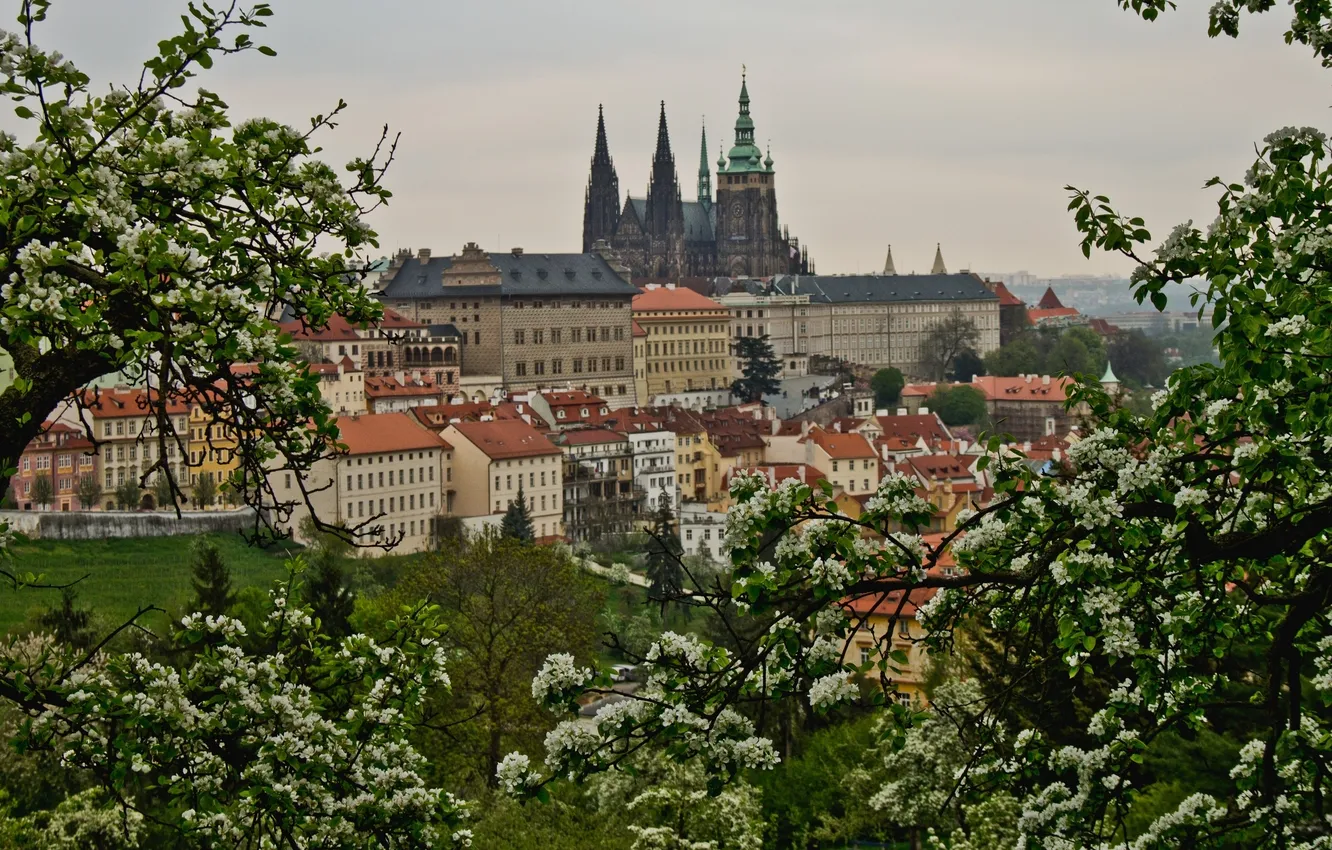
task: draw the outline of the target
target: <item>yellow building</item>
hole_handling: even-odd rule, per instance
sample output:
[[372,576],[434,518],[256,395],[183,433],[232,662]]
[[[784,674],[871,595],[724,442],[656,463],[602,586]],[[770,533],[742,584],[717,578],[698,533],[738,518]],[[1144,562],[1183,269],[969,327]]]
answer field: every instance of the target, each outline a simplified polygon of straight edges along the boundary
[[214,494],[209,504],[195,506],[201,508],[226,506],[235,495],[224,491],[223,485],[239,464],[237,452],[238,442],[234,429],[230,424],[215,421],[213,416],[198,405],[193,405],[189,413],[189,435],[188,444],[190,475],[188,486],[181,486],[187,498],[194,501],[193,489],[203,477],[209,478],[216,485]]
[[705,430],[680,430],[686,427],[683,419],[673,426],[676,433],[676,464],[677,482],[682,496],[685,500],[708,502],[714,501],[722,496],[721,482],[725,471],[722,467],[723,461],[721,454]]
[[670,285],[650,284],[633,299],[631,316],[644,335],[634,337],[636,384],[639,388],[639,404],[649,404],[657,394],[723,389],[731,385],[732,373],[729,346],[730,314],[721,304],[691,290]]

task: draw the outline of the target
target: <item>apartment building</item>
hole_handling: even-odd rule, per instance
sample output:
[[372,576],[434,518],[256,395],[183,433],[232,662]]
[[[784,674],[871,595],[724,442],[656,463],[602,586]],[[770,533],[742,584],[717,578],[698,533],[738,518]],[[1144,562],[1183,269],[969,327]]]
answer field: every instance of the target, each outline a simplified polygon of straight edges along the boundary
[[610,534],[626,534],[636,529],[647,512],[647,491],[636,484],[632,444],[627,435],[606,429],[590,428],[555,434],[550,440],[563,450],[564,522],[565,536],[572,542],[590,542]]
[[[1072,378],[1031,375],[1013,377],[975,376],[969,385],[981,392],[986,400],[987,411],[995,433],[1007,434],[1020,441],[1032,441],[1048,436],[1063,436],[1068,434],[1088,412],[1085,404],[1066,409],[1067,391],[1074,382]],[[929,408],[923,406],[939,384],[913,384],[902,390],[901,401],[907,411],[913,414]]]
[[[336,418],[345,453],[318,461],[305,477],[310,504],[321,521],[371,533],[362,543],[391,544],[396,555],[420,552],[431,548],[433,520],[447,511],[445,490],[452,475],[453,447],[407,413],[386,413]],[[299,472],[278,468],[268,475],[277,498],[297,502],[288,529],[300,539],[302,519],[310,514],[300,490]],[[385,549],[372,547],[361,550],[368,556],[383,554]]]
[[730,313],[721,303],[686,288],[650,283],[632,301],[633,319],[644,335],[635,342],[635,377],[640,390],[640,403],[648,403],[659,394],[726,389],[731,383],[733,372],[729,351],[730,341]]
[[[166,452],[166,466],[180,487],[184,488],[190,480],[189,457],[178,447],[176,439],[167,439],[165,447],[159,445],[158,415],[169,417],[173,432],[188,441],[190,409],[183,403],[169,398],[163,406],[159,401],[157,391],[139,388],[116,387],[108,389],[85,390],[80,416],[102,452],[99,465],[104,492],[102,501],[107,509],[115,508],[116,498],[112,490],[126,480],[141,481],[148,469]],[[140,498],[140,507],[157,508],[154,496],[145,491]]]
[[357,415],[367,412],[365,374],[350,356],[344,356],[336,361],[326,361],[310,363],[308,367],[309,372],[319,376],[321,398],[336,415]]
[[452,324],[459,333],[462,369],[467,381],[482,380],[512,393],[568,386],[605,398],[613,408],[635,403],[631,325],[631,300],[638,290],[620,276],[600,254],[528,254],[518,247],[507,253],[490,253],[469,242],[458,255],[434,257],[429,250],[398,254],[380,281],[379,299],[409,319],[428,325]]
[[193,487],[203,478],[209,479],[216,487],[211,499],[205,504],[195,504],[202,509],[227,506],[230,494],[223,492],[221,486],[241,464],[237,453],[239,442],[235,429],[225,422],[215,421],[215,417],[196,404],[190,408],[188,416],[189,433],[188,444],[190,476],[179,484],[188,501],[194,501]]
[[823,472],[827,481],[852,496],[869,495],[877,490],[880,479],[878,458],[873,446],[865,436],[859,433],[835,433],[812,427],[803,439],[806,452],[805,463]]
[[454,502],[454,514],[464,517],[492,517],[497,520],[521,492],[526,500],[538,540],[550,541],[563,538],[563,489],[562,450],[522,419],[452,422],[442,431],[442,437],[454,448],[454,480],[468,485],[459,489]]
[[[97,482],[97,455],[93,444],[82,431],[63,422],[48,422],[41,433],[29,443],[20,457],[17,470],[9,481],[15,505],[21,510],[36,510],[47,509],[60,511],[87,510],[97,506],[83,504],[78,494],[81,476],[89,475]],[[34,486],[38,478],[45,478],[49,485],[45,503],[38,499],[42,485]]]
[[652,512],[665,503],[677,517],[680,509],[680,486],[677,481],[675,467],[677,438],[674,432],[659,427],[649,427],[644,430],[627,432],[625,436],[629,441],[633,467],[634,485],[646,494],[645,510],[649,519]]
[[[414,408],[444,405],[451,396],[450,387],[436,384],[429,375],[401,373],[391,375],[367,378],[365,382],[366,403],[374,413],[405,412]],[[456,381],[452,390],[456,392]]]

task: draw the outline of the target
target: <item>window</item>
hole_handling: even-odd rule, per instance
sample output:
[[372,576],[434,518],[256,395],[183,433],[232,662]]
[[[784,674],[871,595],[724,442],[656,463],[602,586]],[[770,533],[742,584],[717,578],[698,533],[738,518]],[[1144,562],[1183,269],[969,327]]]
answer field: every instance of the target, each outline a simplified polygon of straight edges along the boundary
[[533,332],[533,344],[542,344],[544,341],[544,331],[541,329],[535,329]]
[[902,637],[910,637],[910,621],[904,618],[899,620],[898,627],[899,635]]
[[416,498],[415,494],[410,494],[409,499],[409,509],[415,510],[416,506]]
[[838,471],[839,463],[838,461],[834,460],[832,464],[832,469],[833,473]]
[[865,665],[870,663],[871,655],[871,650],[869,646],[861,644],[859,648],[860,658],[860,664]]
[[573,373],[582,373],[583,369],[583,360],[580,358],[574,358],[572,362],[572,369]]
[[494,489],[500,489],[500,476],[495,477]]
[[538,375],[543,375],[545,372],[545,362],[540,360],[534,362],[533,374]]
[[571,329],[571,339],[573,343],[580,343],[582,340],[582,329],[577,327]]
[[588,327],[586,330],[587,334],[587,342],[596,342],[596,328],[592,327]]
[[556,358],[551,361],[551,374],[563,374],[563,363],[562,359]]
[[550,333],[551,343],[556,345],[561,344],[561,329],[557,328],[551,328]]
[[602,358],[602,371],[609,372],[611,369],[611,358]]
[[112,430],[112,424],[109,422],[105,422],[103,429],[103,436],[111,436]]
[[686,529],[686,541],[693,541],[693,529]]
[[619,326],[615,326],[613,333],[613,337],[615,341],[623,341],[623,328]]
[[515,374],[518,376],[526,376],[526,364],[527,363],[520,361],[515,364]]
[[525,343],[525,332],[520,329],[514,331],[514,343],[517,345],[521,345]]
[[862,489],[869,489],[869,483],[868,479],[863,479]]
[[617,371],[624,370],[624,357],[616,357],[615,360],[615,367]]

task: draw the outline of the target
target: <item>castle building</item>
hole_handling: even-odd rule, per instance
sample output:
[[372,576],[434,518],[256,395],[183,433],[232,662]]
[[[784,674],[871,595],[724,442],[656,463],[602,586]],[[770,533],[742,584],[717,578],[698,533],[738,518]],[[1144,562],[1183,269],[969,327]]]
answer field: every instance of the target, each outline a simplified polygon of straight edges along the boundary
[[663,103],[661,107],[656,145],[646,197],[628,197],[620,206],[618,178],[609,152],[603,111],[599,108],[597,130],[585,203],[583,252],[591,252],[599,240],[606,241],[635,278],[727,277],[768,277],[780,274],[810,273],[808,255],[778,222],[774,160],[757,147],[746,82],[743,78],[733,147],[718,158],[715,196],[708,156],[706,128],[702,129],[696,201],[683,201]]

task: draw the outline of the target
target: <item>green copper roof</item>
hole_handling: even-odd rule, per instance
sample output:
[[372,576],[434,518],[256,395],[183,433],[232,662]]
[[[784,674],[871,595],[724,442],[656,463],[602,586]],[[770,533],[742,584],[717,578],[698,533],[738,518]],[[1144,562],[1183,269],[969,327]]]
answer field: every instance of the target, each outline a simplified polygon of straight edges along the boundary
[[762,173],[771,172],[771,166],[764,167],[761,161],[762,151],[754,144],[754,123],[750,115],[750,99],[748,94],[746,76],[742,72],[742,86],[739,98],[739,113],[735,125],[735,143],[727,156],[729,163],[718,171],[729,174],[746,173]]

